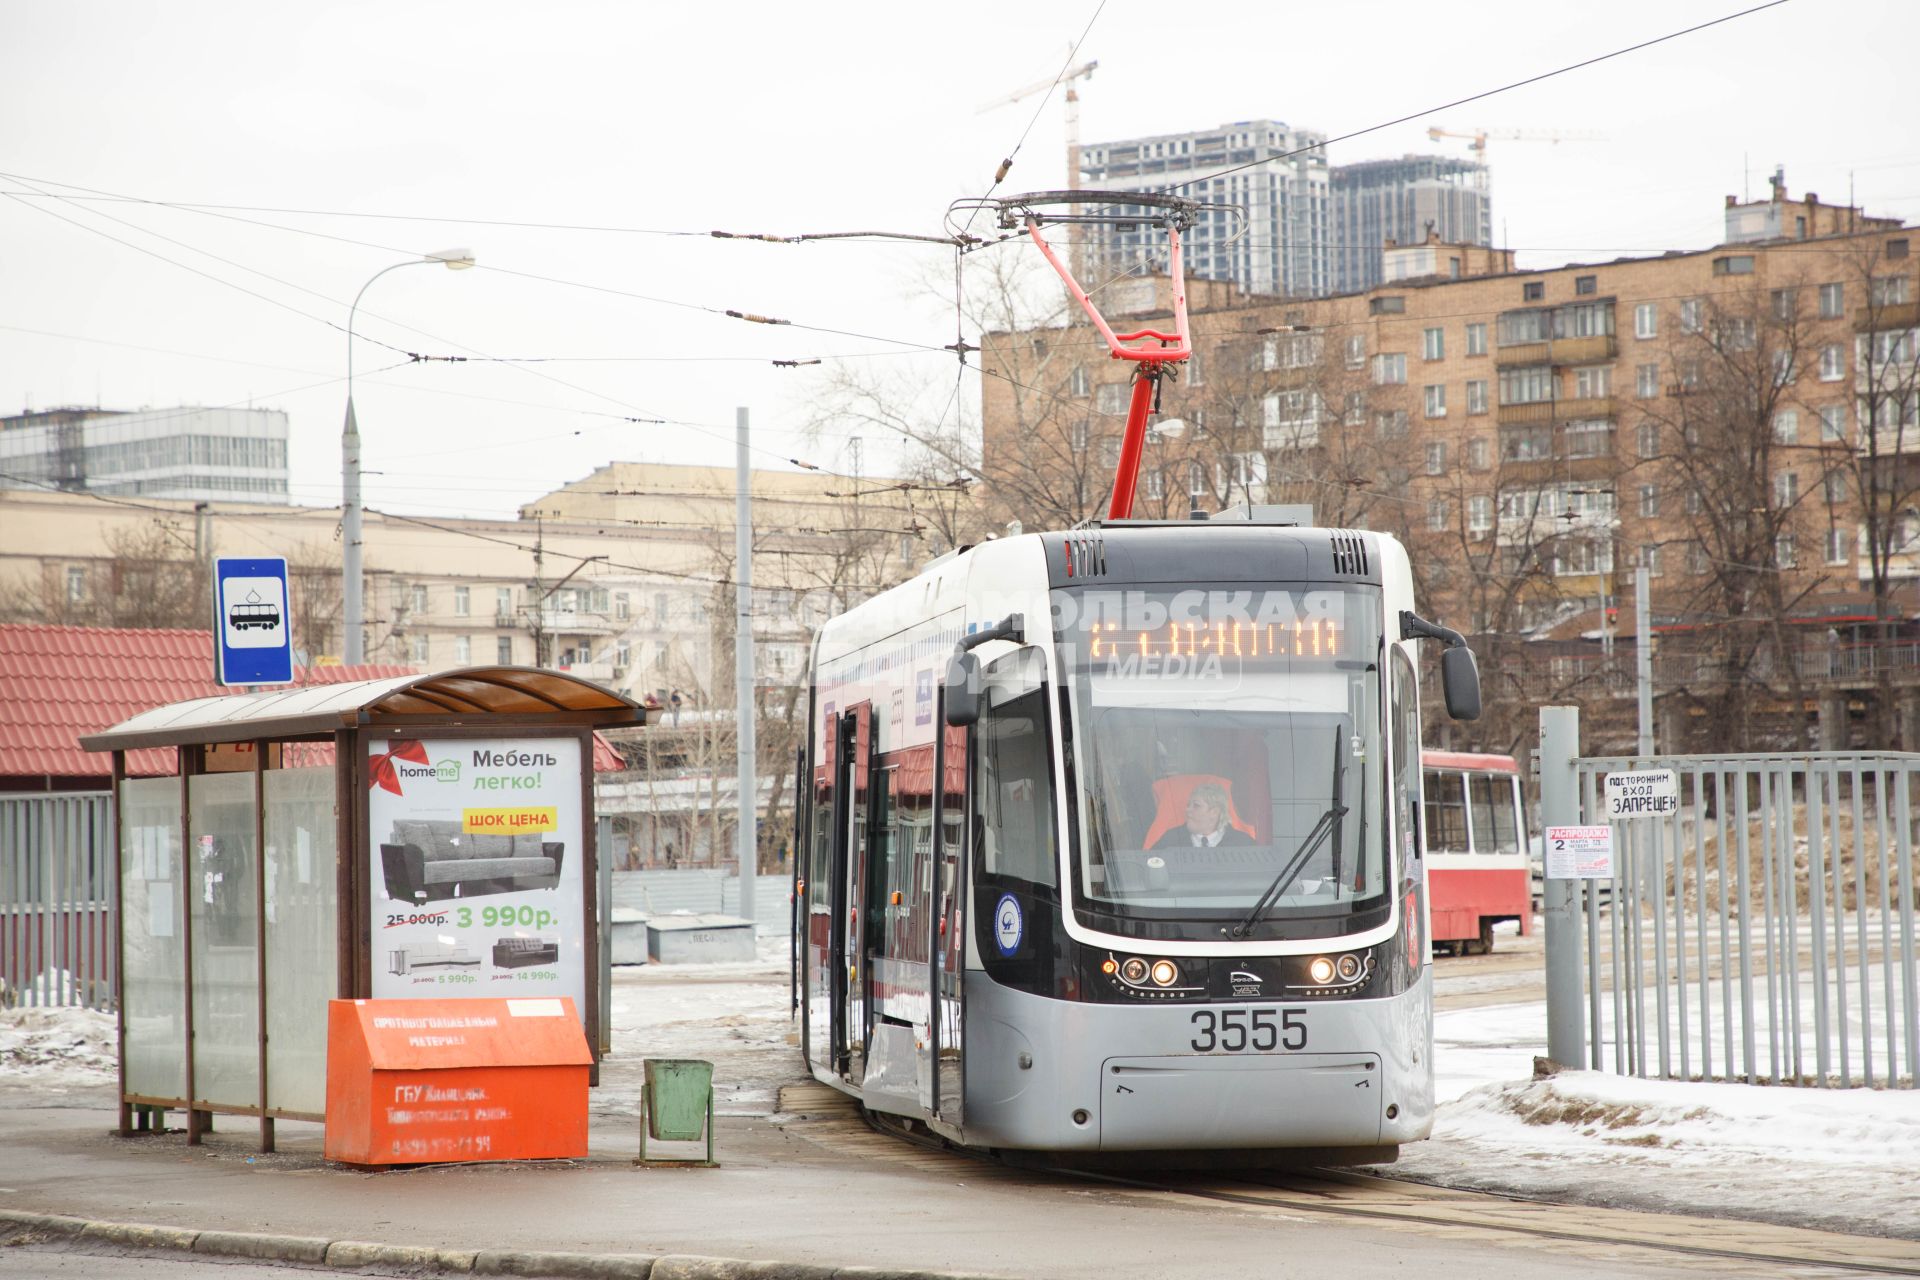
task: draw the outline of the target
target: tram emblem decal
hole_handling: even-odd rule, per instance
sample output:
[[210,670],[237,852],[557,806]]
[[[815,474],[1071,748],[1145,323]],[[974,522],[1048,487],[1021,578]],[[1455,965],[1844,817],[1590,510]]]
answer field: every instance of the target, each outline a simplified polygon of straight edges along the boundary
[[1257,996],[1262,994],[1261,984],[1262,980],[1259,975],[1243,970],[1233,970],[1230,975],[1233,995],[1237,997]]
[[1001,895],[996,905],[993,918],[996,944],[1002,957],[1010,957],[1018,951],[1022,940],[1024,925],[1022,910],[1018,901],[1011,893]]

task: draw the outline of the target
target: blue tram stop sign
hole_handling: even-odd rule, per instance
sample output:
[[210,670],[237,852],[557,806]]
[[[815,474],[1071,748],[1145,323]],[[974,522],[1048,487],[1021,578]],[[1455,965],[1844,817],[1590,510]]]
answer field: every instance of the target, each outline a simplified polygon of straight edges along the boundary
[[287,564],[284,558],[216,558],[214,565],[214,602],[215,680],[224,687],[291,684],[293,677]]

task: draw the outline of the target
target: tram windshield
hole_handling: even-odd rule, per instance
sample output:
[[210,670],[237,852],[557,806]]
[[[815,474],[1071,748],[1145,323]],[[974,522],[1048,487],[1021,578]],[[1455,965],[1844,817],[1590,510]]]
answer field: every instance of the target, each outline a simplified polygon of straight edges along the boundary
[[1373,926],[1387,916],[1390,878],[1380,800],[1384,775],[1380,707],[1381,597],[1376,588],[1303,584],[1298,586],[1075,589],[1052,593],[1062,670],[1071,676],[1072,736],[1080,836],[1073,874],[1074,908],[1083,925],[1146,939],[1322,938]]

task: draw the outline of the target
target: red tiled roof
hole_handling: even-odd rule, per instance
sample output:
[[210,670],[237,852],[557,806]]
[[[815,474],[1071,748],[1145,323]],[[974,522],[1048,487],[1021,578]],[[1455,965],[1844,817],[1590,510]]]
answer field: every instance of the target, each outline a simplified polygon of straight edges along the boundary
[[[0,777],[107,778],[111,773],[111,755],[81,750],[77,740],[156,706],[232,692],[212,682],[212,631],[99,628],[0,623]],[[395,664],[295,668],[295,685],[322,685],[417,674],[415,667]],[[130,776],[171,775],[178,769],[175,748],[149,748],[126,753]],[[285,759],[286,767],[331,765],[332,743],[289,743]],[[596,772],[625,769],[624,760],[605,738],[594,734],[593,765]]]
[[[203,630],[120,629],[0,623],[0,776],[108,777],[111,756],[82,750],[76,740],[159,705],[231,692],[212,682],[212,632]],[[388,664],[295,668],[295,684],[323,684],[415,674],[413,667]],[[128,773],[138,776],[171,774],[177,766],[173,748],[128,752]]]

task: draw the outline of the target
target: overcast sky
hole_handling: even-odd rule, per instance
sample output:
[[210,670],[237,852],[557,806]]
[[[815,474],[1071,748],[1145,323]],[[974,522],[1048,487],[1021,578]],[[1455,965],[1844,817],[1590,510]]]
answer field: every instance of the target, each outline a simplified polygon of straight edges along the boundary
[[[337,504],[348,303],[383,266],[453,246],[472,247],[479,270],[410,266],[371,287],[356,322],[355,397],[366,445],[369,506],[425,513],[503,513],[612,459],[732,464],[734,406],[751,408],[762,466],[794,456],[844,470],[845,437],[799,438],[821,370],[775,370],[769,360],[853,355],[951,387],[953,358],[918,350],[953,341],[953,321],[914,282],[951,261],[942,248],[848,243],[783,246],[649,232],[937,230],[949,200],[982,191],[1031,120],[1007,190],[1064,186],[1061,94],[981,113],[979,106],[1056,73],[1099,1],[959,8],[901,4],[317,3],[0,1],[0,413],[72,404],[125,408],[255,403],[290,413],[293,500]],[[1604,141],[1490,143],[1495,231],[1529,266],[1715,243],[1727,193],[1764,192],[1773,165],[1785,164],[1791,190],[1920,221],[1920,161],[1910,71],[1920,20],[1914,0],[1796,0],[1699,33],[1330,147],[1335,164],[1423,150],[1462,155],[1464,143],[1428,141],[1427,125],[1603,133]],[[1101,65],[1081,87],[1083,143],[1265,117],[1338,136],[1737,11],[1742,0],[1617,0],[1604,7],[1504,0],[1168,5],[1107,0],[1079,55]],[[403,352],[547,360],[536,364],[410,364]],[[201,211],[78,197],[103,195],[261,210]],[[796,327],[766,328],[714,314],[728,309],[786,318]],[[890,446],[867,432],[865,470],[885,470]]]

